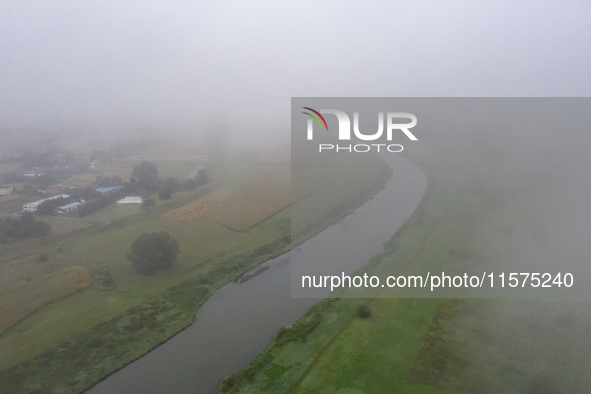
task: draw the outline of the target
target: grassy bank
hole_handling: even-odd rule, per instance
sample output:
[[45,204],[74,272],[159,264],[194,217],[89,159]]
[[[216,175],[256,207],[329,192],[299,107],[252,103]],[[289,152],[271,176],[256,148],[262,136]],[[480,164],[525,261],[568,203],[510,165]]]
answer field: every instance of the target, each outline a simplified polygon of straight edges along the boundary
[[[156,208],[148,211],[111,206],[83,219],[88,227],[83,231],[58,233],[50,239],[36,241],[34,249],[27,251],[13,244],[14,255],[31,258],[44,251],[57,259],[61,255],[75,256],[75,260],[87,268],[92,277],[93,285],[85,290],[47,305],[0,336],[0,387],[10,393],[44,392],[74,393],[82,391],[152,349],[191,324],[199,308],[216,290],[256,265],[285,252],[291,247],[290,208],[269,212],[270,216],[246,231],[236,231],[205,217],[194,221],[174,220],[167,214],[219,190],[237,190],[250,179],[268,179],[282,183],[289,179],[289,166],[224,164],[215,168],[216,176],[213,181],[194,192],[179,193],[171,200],[156,202]],[[134,239],[142,233],[165,230],[179,241],[181,252],[173,268],[150,277],[135,273],[125,255]],[[388,179],[387,165],[368,160],[366,171],[358,176],[348,176],[346,183],[334,182],[330,185],[338,195],[342,205],[353,209],[381,189]],[[317,207],[315,215],[326,219],[318,226],[326,226],[347,213],[326,212]],[[310,228],[309,235],[322,229]],[[14,261],[7,258],[3,264],[10,264]],[[365,192],[360,199],[359,189]]]
[[3,301],[0,305],[0,335],[46,305],[55,301],[66,297],[86,288],[92,284],[91,278],[86,268],[82,266],[74,266],[42,277],[32,281],[11,288],[7,291],[0,293],[0,297]]
[[[292,326],[282,328],[273,341],[246,369],[224,380],[217,392],[224,393],[406,393],[541,393],[587,392],[591,367],[591,345],[588,328],[591,323],[591,314],[582,303],[549,301],[414,299],[346,299],[326,299],[317,304]],[[413,274],[430,271],[458,275],[472,270],[493,271],[508,270],[514,261],[537,262],[558,261],[568,255],[561,243],[561,235],[552,232],[553,219],[562,212],[544,193],[555,179],[549,173],[532,170],[519,155],[498,157],[499,151],[471,147],[455,148],[437,140],[440,144],[415,153],[412,158],[428,175],[428,187],[422,201],[411,217],[385,246],[385,250],[360,271],[383,278],[393,274]]]

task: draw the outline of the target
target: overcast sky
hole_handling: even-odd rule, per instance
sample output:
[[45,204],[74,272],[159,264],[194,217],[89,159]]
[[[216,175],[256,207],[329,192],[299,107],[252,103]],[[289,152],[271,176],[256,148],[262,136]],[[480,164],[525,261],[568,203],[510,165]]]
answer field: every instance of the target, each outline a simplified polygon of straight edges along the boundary
[[555,2],[525,1],[426,1],[323,2],[319,1],[64,1],[0,1],[0,127],[70,121],[94,123],[116,121],[130,124],[227,120],[234,123],[239,119],[288,127],[290,96],[589,96],[591,92],[591,3],[587,1]]

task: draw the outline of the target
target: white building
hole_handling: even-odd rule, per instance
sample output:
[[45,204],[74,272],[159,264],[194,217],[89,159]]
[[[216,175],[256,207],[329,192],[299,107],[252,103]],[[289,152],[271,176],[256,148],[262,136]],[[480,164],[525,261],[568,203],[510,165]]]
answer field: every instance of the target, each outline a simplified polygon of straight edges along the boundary
[[39,205],[46,201],[53,200],[60,198],[60,197],[65,199],[70,197],[69,195],[61,194],[59,195],[58,195],[43,199],[23,205],[23,211],[26,212],[36,212]]
[[14,189],[11,187],[3,187],[5,188],[0,188],[0,195],[8,195],[13,193]]
[[117,205],[132,204],[140,204],[144,201],[143,200],[141,197],[137,196],[128,196],[124,198],[118,201],[117,200]]
[[79,201],[81,202],[76,202],[64,205],[57,208],[57,212],[61,214],[67,213],[76,210],[82,205],[84,204],[84,200]]

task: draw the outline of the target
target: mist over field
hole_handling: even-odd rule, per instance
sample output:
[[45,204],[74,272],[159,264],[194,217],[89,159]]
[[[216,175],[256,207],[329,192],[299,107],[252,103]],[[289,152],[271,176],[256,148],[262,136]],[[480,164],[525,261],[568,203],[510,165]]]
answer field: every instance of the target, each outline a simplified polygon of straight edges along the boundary
[[318,2],[194,2],[177,0],[165,3],[153,1],[45,2],[3,2],[0,6],[0,127],[4,128],[71,128],[93,131],[146,129],[190,131],[214,124],[250,135],[288,129],[290,96],[586,96],[591,92],[590,61],[591,29],[586,21],[590,6],[585,2],[479,2],[459,1],[446,4],[426,1],[400,3]]
[[[462,272],[516,267],[511,262],[521,258],[527,268],[559,270],[568,265],[588,272],[591,177],[590,173],[591,3],[582,1],[367,1],[114,1],[0,1],[0,190],[0,265],[0,392],[45,392],[134,393],[142,383],[146,393],[204,390],[282,392],[288,387],[313,392],[424,392],[463,389],[469,392],[537,392],[538,387],[570,393],[588,387],[591,315],[584,304],[511,300],[369,299],[307,300],[290,297],[287,252],[346,217],[390,184],[405,184],[400,170],[372,155],[350,157],[349,167],[319,164],[300,157],[308,176],[295,191],[290,144],[291,97],[534,97],[512,108],[510,100],[499,102],[499,112],[477,105],[459,116],[435,98],[418,117],[417,141],[404,140],[403,161],[427,177],[427,194],[417,181],[405,208],[397,196],[389,215],[416,205],[400,217],[401,233],[384,233],[369,267],[381,275],[410,267]],[[149,232],[175,253],[165,266],[144,267],[132,245]],[[71,201],[47,204],[33,215],[23,214],[26,206],[48,196],[67,194]],[[375,115],[361,111],[361,129],[375,131]],[[542,116],[526,120],[516,108],[529,108]],[[304,218],[294,232],[295,199]],[[393,221],[384,213],[385,228],[390,232]],[[73,211],[58,211],[71,203],[80,205]]]

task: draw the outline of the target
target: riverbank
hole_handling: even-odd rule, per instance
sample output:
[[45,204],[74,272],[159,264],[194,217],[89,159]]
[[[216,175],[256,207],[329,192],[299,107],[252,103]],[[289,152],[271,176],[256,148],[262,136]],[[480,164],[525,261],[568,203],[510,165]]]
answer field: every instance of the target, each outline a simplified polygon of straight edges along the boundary
[[[245,240],[229,254],[226,247],[221,249],[226,253],[211,252],[212,257],[203,264],[186,265],[175,277],[185,277],[182,281],[156,293],[152,289],[150,297],[103,322],[79,332],[49,349],[0,371],[0,386],[14,393],[25,392],[32,390],[52,390],[56,392],[81,392],[164,342],[191,324],[201,305],[219,288],[240,276],[251,268],[289,250],[291,246],[289,219],[290,210],[287,208],[240,237],[251,240],[250,246]],[[188,241],[199,234],[187,232],[191,227],[195,232],[195,224],[183,222],[161,222],[160,214],[182,204],[178,202],[167,207],[160,207],[155,211],[112,224],[92,236],[103,239],[77,239],[75,244],[63,246],[74,250],[88,261],[100,245],[109,242],[113,254],[127,246],[130,227],[139,231],[159,227],[166,223],[166,227],[178,226]],[[383,188],[392,173],[386,165],[375,167],[376,161],[369,162],[365,172],[360,172],[358,178],[348,177],[347,184],[331,184],[342,200],[343,212],[318,212],[319,216],[325,219],[317,224],[324,227],[338,220]],[[52,304],[43,311],[43,316],[35,316],[40,326],[53,314],[53,323],[57,327],[64,323],[55,320],[68,311],[63,307],[67,304]],[[19,325],[9,332],[5,342],[12,338],[15,345],[20,331],[24,331]],[[304,236],[311,236],[323,228],[310,228]],[[104,300],[113,299],[114,293],[103,291],[98,295],[107,296]],[[186,196],[185,200],[200,197],[199,193],[193,197]],[[115,288],[124,297],[123,288]],[[189,257],[181,244],[185,259]],[[31,327],[35,322],[23,322]],[[223,234],[230,234],[229,230],[223,229]],[[116,282],[120,280],[115,271]],[[151,290],[143,286],[144,292]],[[365,191],[360,196],[359,189]],[[110,306],[103,304],[103,309]]]
[[[354,375],[359,379],[364,379],[364,368],[358,363],[367,361],[352,356],[356,353],[372,354],[374,359],[395,346],[397,357],[403,357],[397,364],[397,368],[412,358],[420,348],[422,335],[428,328],[440,300],[398,300],[384,299],[328,298],[315,305],[292,326],[281,328],[272,343],[261,352],[246,369],[225,379],[220,386],[218,393],[253,392],[273,393],[278,392],[298,392],[302,383],[314,369],[331,371],[338,374],[329,378],[338,381],[353,373],[352,368],[356,368]],[[428,180],[427,190],[417,208],[406,222],[384,246],[385,251],[372,259],[369,265],[375,267],[388,258],[410,262],[416,256],[425,240],[431,233],[436,222],[432,210],[438,198],[433,181]],[[365,337],[366,332],[357,334],[349,338],[348,330],[365,329],[379,318],[383,323],[395,323],[397,340],[393,341],[387,329],[377,336]],[[322,362],[322,368],[318,365],[333,346],[339,346],[345,353],[338,356],[353,364],[339,372],[338,368],[332,365],[333,357]],[[359,317],[359,308],[368,308],[371,312],[369,319]],[[391,376],[400,378],[401,371]],[[315,388],[312,392],[319,392],[321,388]],[[331,380],[323,380],[327,386]],[[366,273],[369,266],[362,268]],[[408,387],[396,387],[404,390]]]
[[[281,328],[270,345],[244,370],[225,379],[217,393],[255,392],[260,393],[379,393],[386,392],[431,393],[473,392],[486,393],[511,392],[536,392],[542,387],[559,392],[587,392],[591,347],[586,329],[591,323],[591,314],[582,303],[491,300],[395,299],[369,299],[341,298],[321,300],[293,325]],[[553,179],[549,174],[531,170],[518,154],[498,159],[498,151],[467,147],[455,148],[440,141],[410,158],[428,175],[427,191],[415,212],[385,246],[385,252],[376,256],[360,272],[383,277],[393,274],[412,274],[429,271],[461,274],[472,269],[494,270],[511,266],[511,261],[560,255],[554,248],[560,245],[548,226],[549,218],[541,213],[558,212],[541,193]]]

